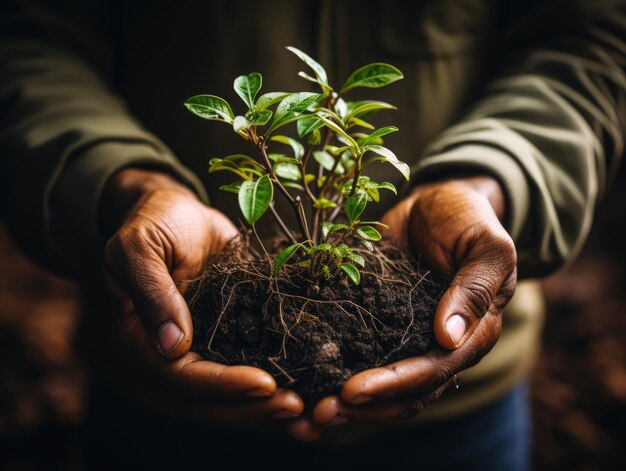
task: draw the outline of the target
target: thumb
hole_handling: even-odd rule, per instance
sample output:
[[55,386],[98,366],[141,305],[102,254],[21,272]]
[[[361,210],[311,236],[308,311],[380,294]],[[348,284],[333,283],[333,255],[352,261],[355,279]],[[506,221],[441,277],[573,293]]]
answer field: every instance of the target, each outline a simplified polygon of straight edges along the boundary
[[[456,258],[463,260],[450,285],[440,300],[435,316],[434,323],[435,338],[442,347],[452,350],[461,347],[471,335],[482,317],[494,306],[498,312],[507,303],[513,294],[516,281],[516,265],[517,259],[514,245],[508,235],[481,229],[474,226],[461,237],[458,246],[462,254]],[[497,337],[491,340],[495,343]]]
[[164,261],[165,257],[154,244],[148,242],[144,235],[122,230],[112,237],[107,244],[105,254],[108,270],[120,287],[131,299],[137,314],[156,348],[162,356],[171,359],[179,358],[188,352],[191,345],[193,330],[190,312],[187,303],[178,289]]

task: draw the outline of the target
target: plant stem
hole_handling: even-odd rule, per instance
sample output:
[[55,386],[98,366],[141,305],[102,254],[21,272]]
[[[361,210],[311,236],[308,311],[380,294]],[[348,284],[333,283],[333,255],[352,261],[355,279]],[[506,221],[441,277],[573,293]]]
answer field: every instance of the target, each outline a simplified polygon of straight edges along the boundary
[[[289,202],[294,210],[301,230],[304,237],[307,237],[307,240],[311,240],[311,238],[306,221],[306,217],[302,208],[301,209],[302,204],[299,195],[295,199],[282,184],[276,175],[270,160],[267,154],[267,148],[264,141],[256,133],[256,129],[252,128],[249,132],[250,139],[253,144],[261,154],[263,160],[263,164],[271,178],[273,183],[277,186],[279,190]],[[287,229],[283,221],[280,228]],[[272,208],[273,213],[278,216],[274,208]],[[296,243],[295,238],[291,235],[291,239]],[[282,218],[279,223],[282,222]]]
[[270,204],[269,208],[274,218],[279,225],[282,230],[292,244],[297,244],[298,242],[295,238],[292,233],[287,227],[282,219],[276,211],[273,204]]

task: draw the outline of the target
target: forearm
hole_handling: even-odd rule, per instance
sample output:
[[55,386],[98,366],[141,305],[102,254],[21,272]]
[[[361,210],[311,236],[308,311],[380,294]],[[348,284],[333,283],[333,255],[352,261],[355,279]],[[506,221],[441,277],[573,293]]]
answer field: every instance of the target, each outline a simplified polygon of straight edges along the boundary
[[622,104],[626,99],[626,42],[626,17],[623,3],[580,2],[571,2],[545,33],[518,40],[525,48],[509,51],[516,65],[487,87],[485,95],[459,124],[449,129],[435,141],[417,167],[418,179],[425,180],[442,173],[463,170],[490,174],[501,182],[507,197],[507,216],[504,224],[516,242],[520,258],[520,273],[524,276],[546,273],[573,258],[586,238],[596,205],[621,155],[626,122]]
[[85,46],[73,48],[70,40],[55,41],[56,34],[47,37],[38,18],[30,18],[28,12],[18,9],[3,14],[0,27],[0,101],[3,105],[1,115],[4,125],[0,140],[0,186],[2,190],[2,215],[18,243],[36,260],[57,271],[68,273],[79,271],[82,260],[92,265],[103,245],[98,226],[97,210],[103,189],[110,178],[121,169],[130,166],[159,169],[172,175],[204,196],[204,190],[198,180],[179,163],[165,145],[147,131],[128,113],[123,102],[109,90],[86,55],[80,55]]

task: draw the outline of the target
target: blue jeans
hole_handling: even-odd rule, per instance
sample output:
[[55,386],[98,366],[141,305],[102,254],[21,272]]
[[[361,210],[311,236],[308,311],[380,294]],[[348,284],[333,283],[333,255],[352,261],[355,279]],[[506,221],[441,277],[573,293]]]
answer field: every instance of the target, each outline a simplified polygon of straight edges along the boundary
[[528,398],[528,389],[525,382],[517,386],[504,397],[495,403],[479,411],[474,412],[467,416],[444,423],[419,431],[413,436],[415,447],[406,447],[407,441],[412,438],[402,439],[403,450],[396,448],[391,452],[398,469],[451,470],[514,471],[528,471],[531,467],[532,436],[530,408]]
[[401,470],[526,471],[530,469],[531,433],[530,417],[526,383],[521,383],[501,399],[480,410],[459,418],[434,425],[426,425],[412,432],[393,433],[371,442],[345,449],[331,449],[319,443],[310,444],[295,441],[282,434],[277,435],[219,429],[176,423],[169,423],[116,402],[108,395],[94,402],[93,414],[84,437],[87,443],[89,469],[195,469],[202,465],[209,469],[218,469],[217,464],[226,462],[231,470],[247,470],[263,468],[326,471],[360,469]]

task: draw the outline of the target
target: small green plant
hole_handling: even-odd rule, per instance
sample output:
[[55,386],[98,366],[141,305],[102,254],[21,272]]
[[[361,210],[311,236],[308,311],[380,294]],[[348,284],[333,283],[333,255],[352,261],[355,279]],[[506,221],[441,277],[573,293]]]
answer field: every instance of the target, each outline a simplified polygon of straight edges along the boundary
[[[322,93],[300,92],[292,93],[272,92],[257,96],[262,84],[262,74],[254,72],[235,78],[234,89],[248,107],[244,115],[235,115],[226,100],[213,95],[197,95],[188,99],[184,104],[192,113],[204,119],[221,121],[230,125],[236,133],[249,142],[256,151],[256,159],[240,153],[210,160],[209,172],[227,171],[239,176],[238,180],[219,189],[238,194],[239,206],[245,219],[252,227],[268,210],[291,243],[275,257],[276,274],[290,260],[307,269],[313,282],[323,278],[329,280],[343,272],[356,284],[360,283],[360,268],[364,267],[364,258],[353,249],[356,242],[371,251],[382,236],[378,229],[387,227],[379,221],[362,221],[360,217],[369,202],[379,202],[381,189],[397,193],[396,188],[390,182],[375,182],[363,173],[376,162],[390,163],[409,180],[409,166],[398,159],[394,153],[383,145],[383,137],[398,130],[394,125],[377,129],[366,121],[379,111],[395,109],[393,105],[379,101],[346,101],[343,96],[356,87],[376,88],[383,87],[403,78],[399,69],[384,63],[373,63],[355,70],[337,92],[329,83],[325,69],[305,53],[293,47],[287,47],[313,70],[313,76],[301,71],[299,76],[318,85]],[[289,228],[274,206],[275,188],[289,203],[299,223],[299,235]],[[275,133],[290,123],[295,123],[298,139]],[[270,152],[270,146],[286,149],[290,151]],[[305,204],[310,207],[308,219]]]

